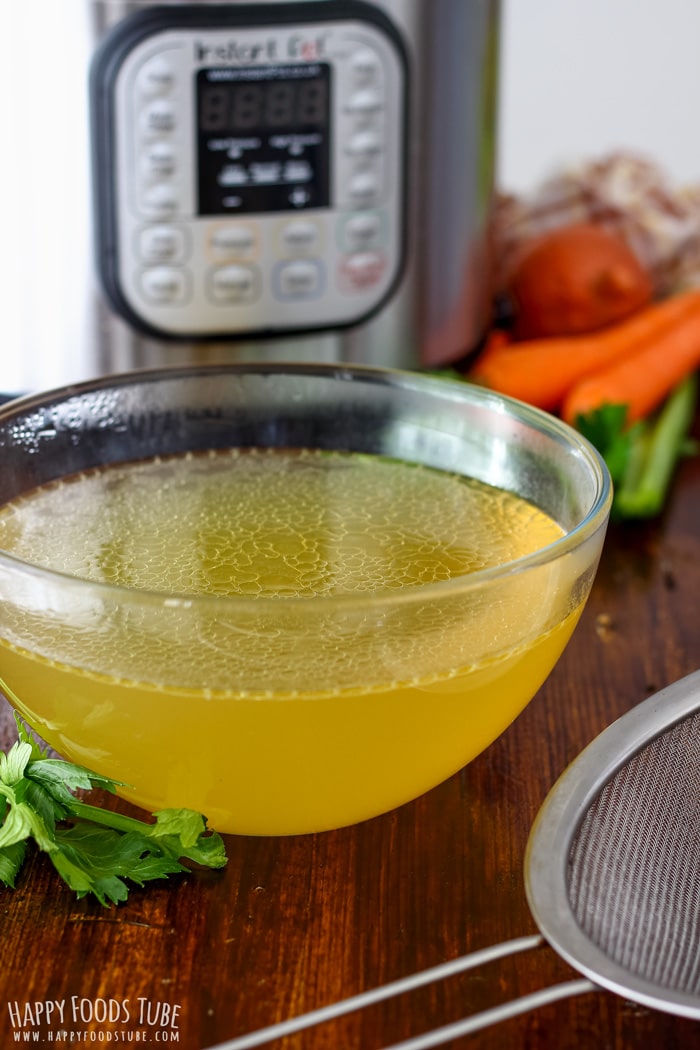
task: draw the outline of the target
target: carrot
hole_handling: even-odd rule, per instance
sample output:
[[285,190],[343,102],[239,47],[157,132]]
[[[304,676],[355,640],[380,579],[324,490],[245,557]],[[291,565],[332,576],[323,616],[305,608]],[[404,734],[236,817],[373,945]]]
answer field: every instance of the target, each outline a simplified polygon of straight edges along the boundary
[[506,347],[512,345],[513,341],[511,333],[505,329],[497,327],[493,327],[489,331],[479,352],[479,362],[482,362],[493,354],[501,351]]
[[532,339],[492,348],[478,360],[468,376],[476,382],[549,411],[558,410],[568,392],[584,378],[626,359],[637,355],[642,348],[655,346],[666,333],[678,331],[685,317],[700,315],[700,289],[693,289],[641,309],[629,319],[595,333],[555,338]]
[[604,405],[624,404],[627,408],[626,423],[631,424],[649,415],[669,396],[676,386],[700,367],[700,301],[675,324],[662,331],[654,341],[645,343],[634,355],[628,356],[582,380],[571,389],[564,400],[561,413],[565,421],[574,424],[579,416],[584,416]]
[[502,349],[506,346],[511,345],[513,341],[512,336],[509,331],[503,328],[493,327],[486,338],[482,352],[484,354]]

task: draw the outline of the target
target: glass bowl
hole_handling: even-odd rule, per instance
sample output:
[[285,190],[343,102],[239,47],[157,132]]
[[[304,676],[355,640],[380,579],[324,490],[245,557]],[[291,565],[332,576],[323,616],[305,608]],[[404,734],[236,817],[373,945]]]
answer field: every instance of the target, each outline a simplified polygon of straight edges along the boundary
[[[467,383],[426,375],[357,367],[243,364],[169,369],[115,375],[12,402],[0,410],[0,683],[23,718],[63,756],[128,785],[122,794],[145,809],[191,806],[221,832],[276,835],[332,829],[378,815],[422,794],[463,767],[498,737],[536,693],[569,640],[592,586],[610,510],[611,486],[602,458],[576,432],[551,416]],[[474,490],[490,509],[473,509]]]

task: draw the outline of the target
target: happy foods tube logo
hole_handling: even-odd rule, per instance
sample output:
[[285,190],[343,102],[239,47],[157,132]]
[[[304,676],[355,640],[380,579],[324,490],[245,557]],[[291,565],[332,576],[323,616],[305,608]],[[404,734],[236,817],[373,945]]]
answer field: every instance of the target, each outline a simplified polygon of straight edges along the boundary
[[11,1000],[7,1003],[13,1043],[46,1044],[69,1046],[101,1044],[177,1044],[180,1040],[181,1005],[145,997],[127,998],[87,998],[74,995],[68,998],[45,1000]]

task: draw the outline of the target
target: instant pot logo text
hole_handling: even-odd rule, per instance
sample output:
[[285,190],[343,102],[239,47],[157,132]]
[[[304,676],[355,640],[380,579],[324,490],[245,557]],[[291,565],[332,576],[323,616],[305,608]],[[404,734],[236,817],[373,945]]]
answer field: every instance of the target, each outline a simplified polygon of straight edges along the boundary
[[315,61],[326,55],[327,43],[327,33],[312,34],[307,36],[299,33],[290,35],[283,41],[270,37],[257,40],[231,38],[223,42],[213,44],[195,40],[194,45],[195,61],[199,64],[221,64],[243,65],[294,60],[303,61]]

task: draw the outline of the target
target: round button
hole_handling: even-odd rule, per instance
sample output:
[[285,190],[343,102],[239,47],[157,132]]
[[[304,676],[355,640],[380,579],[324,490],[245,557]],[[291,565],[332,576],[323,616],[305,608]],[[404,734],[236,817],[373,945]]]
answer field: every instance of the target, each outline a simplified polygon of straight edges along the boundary
[[173,88],[175,81],[175,75],[172,65],[161,55],[148,61],[141,69],[138,75],[138,86],[142,96],[151,97],[168,93]]
[[354,93],[349,99],[346,107],[349,112],[355,114],[368,114],[378,112],[382,107],[382,99],[380,93],[376,90],[372,88],[365,88]]
[[151,187],[143,194],[142,203],[142,210],[150,217],[156,219],[172,217],[177,211],[179,202],[177,191],[175,187],[168,184],[160,183]]
[[146,297],[153,301],[164,304],[175,304],[184,301],[187,295],[187,283],[186,276],[183,270],[174,267],[164,266],[159,266],[144,271],[141,277],[141,286]]
[[380,239],[381,227],[380,215],[375,212],[360,212],[349,217],[345,222],[343,234],[343,239],[346,247],[353,251],[365,249],[376,246]]
[[320,262],[316,260],[295,260],[290,262],[279,265],[276,272],[276,281],[278,293],[283,299],[300,299],[311,298],[320,294],[322,287],[322,270]]
[[380,67],[379,59],[377,54],[369,48],[364,47],[352,54],[351,63],[351,67],[357,82],[362,83],[373,80],[377,77]]
[[219,258],[239,257],[248,254],[255,245],[255,234],[250,227],[239,224],[232,224],[218,227],[211,233],[210,244],[215,255]]
[[282,240],[286,247],[293,251],[304,251],[313,248],[316,244],[318,239],[319,233],[317,226],[312,222],[301,219],[287,223],[282,230]]
[[139,234],[138,245],[139,254],[143,261],[149,263],[173,262],[182,261],[186,255],[184,230],[176,227],[159,225],[142,229]]
[[143,170],[146,177],[155,178],[168,177],[175,173],[176,165],[176,152],[172,145],[165,141],[155,141],[143,152]]
[[250,267],[238,265],[232,265],[215,269],[210,275],[210,286],[212,298],[218,302],[238,302],[249,301],[255,297],[257,285],[254,271]]
[[381,142],[378,134],[371,130],[362,130],[355,133],[349,140],[346,147],[347,153],[353,156],[372,156],[381,151]]
[[159,135],[174,131],[177,123],[175,106],[167,99],[157,99],[149,104],[143,111],[141,115],[141,124],[142,130],[146,136]]
[[346,291],[360,292],[373,288],[382,280],[386,267],[386,258],[378,252],[364,252],[349,256],[342,262],[340,272],[340,281],[342,288]]
[[372,172],[359,172],[352,176],[349,186],[349,193],[352,200],[361,203],[366,203],[376,198],[378,191],[378,181],[376,175]]

